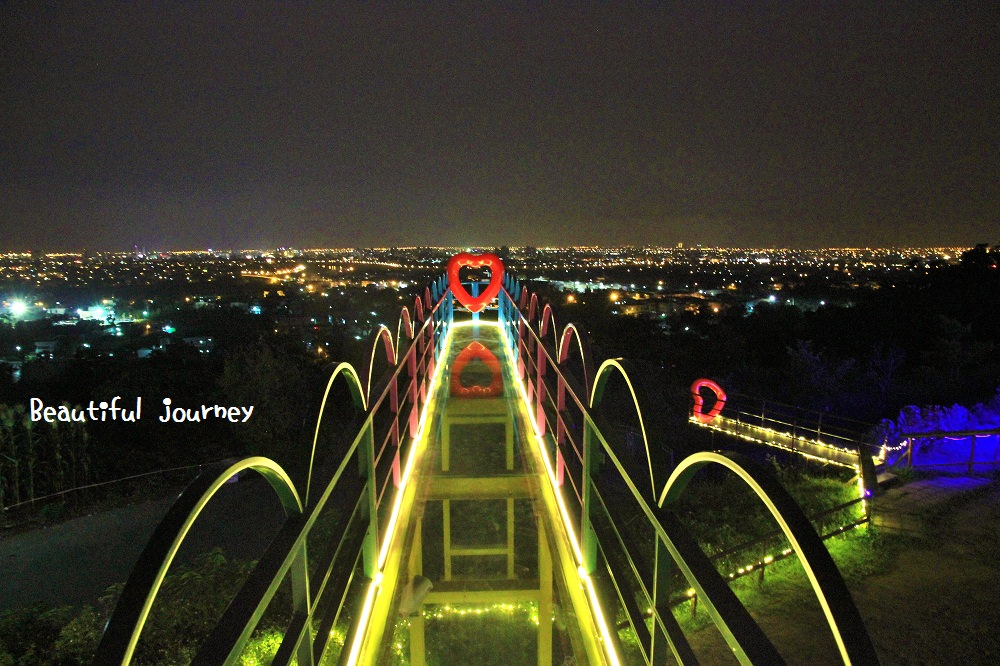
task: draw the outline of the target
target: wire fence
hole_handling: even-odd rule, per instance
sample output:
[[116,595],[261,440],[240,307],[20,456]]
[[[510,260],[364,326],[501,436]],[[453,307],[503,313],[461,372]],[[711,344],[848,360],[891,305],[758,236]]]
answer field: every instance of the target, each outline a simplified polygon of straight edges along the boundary
[[109,480],[91,483],[13,504],[0,508],[0,528],[10,529],[30,524],[44,523],[81,509],[96,507],[106,502],[117,499],[151,498],[170,490],[182,488],[199,474],[204,465],[196,464],[150,471]]

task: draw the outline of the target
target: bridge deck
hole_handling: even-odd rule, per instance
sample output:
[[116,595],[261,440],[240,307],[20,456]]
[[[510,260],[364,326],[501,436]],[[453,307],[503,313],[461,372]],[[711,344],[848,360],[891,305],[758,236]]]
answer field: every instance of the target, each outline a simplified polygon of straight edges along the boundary
[[455,325],[449,335],[420,442],[414,449],[396,528],[392,536],[381,583],[359,648],[357,664],[495,663],[500,654],[505,664],[609,663],[617,659],[605,654],[598,629],[599,613],[590,607],[550,480],[537,451],[537,439],[517,388],[512,359],[505,351],[497,325]]
[[691,422],[697,425],[717,430],[729,435],[793,452],[815,460],[855,469],[858,464],[858,453],[855,446],[853,450],[841,446],[837,446],[801,435],[751,423],[723,415],[719,415],[710,423],[704,423],[692,418]]

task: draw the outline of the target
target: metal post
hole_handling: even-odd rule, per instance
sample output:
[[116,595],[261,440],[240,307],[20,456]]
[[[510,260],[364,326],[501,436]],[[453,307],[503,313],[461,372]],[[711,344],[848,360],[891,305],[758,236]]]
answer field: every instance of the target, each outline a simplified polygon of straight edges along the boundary
[[374,579],[378,570],[378,546],[377,542],[378,526],[374,456],[374,435],[370,419],[364,426],[365,430],[359,453],[362,471],[362,475],[366,480],[367,507],[369,523],[363,546],[363,564],[365,576],[370,579]]
[[[477,298],[479,295],[479,290],[480,284],[478,280],[471,283],[471,294],[472,298]],[[480,319],[480,312],[476,312],[472,314],[472,321],[478,323]]]
[[[659,613],[661,608],[668,609],[664,612],[669,612],[670,586],[670,578],[669,573],[672,560],[668,551],[658,536],[654,536],[654,571],[652,607],[655,613]],[[650,651],[650,663],[657,663],[659,654],[657,638],[661,633],[655,621],[650,633],[651,640]],[[669,647],[664,652],[664,657],[669,651]]]
[[581,521],[582,539],[581,547],[583,560],[582,566],[586,575],[591,575],[596,571],[597,539],[591,522],[592,508],[591,475],[594,463],[593,448],[593,426],[589,419],[584,415],[583,447],[584,451],[583,470],[581,483],[583,496]]

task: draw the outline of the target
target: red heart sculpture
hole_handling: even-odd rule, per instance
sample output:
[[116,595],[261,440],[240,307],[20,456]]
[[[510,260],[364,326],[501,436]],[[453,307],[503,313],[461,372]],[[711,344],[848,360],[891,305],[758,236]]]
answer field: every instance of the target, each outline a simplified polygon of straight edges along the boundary
[[[456,299],[471,312],[476,313],[482,311],[499,293],[504,272],[503,262],[496,255],[489,253],[475,255],[463,252],[452,257],[449,261],[447,267],[450,288]],[[459,271],[464,266],[476,268],[485,266],[489,268],[491,273],[491,279],[484,291],[478,297],[473,298],[460,282]]]
[[[494,354],[487,348],[479,342],[472,342],[457,355],[451,372],[450,389],[452,396],[468,398],[487,398],[499,396],[502,392],[503,384],[500,363]],[[489,386],[479,385],[466,386],[461,381],[461,374],[464,368],[473,360],[481,360],[491,372],[491,380]]]
[[[716,383],[707,379],[699,379],[692,384],[691,389],[694,402],[693,409],[693,413],[696,418],[703,423],[710,423],[720,414],[725,404],[727,396],[721,387]],[[716,401],[712,409],[707,413],[703,413],[704,400],[700,392],[702,387],[707,387],[715,393]]]

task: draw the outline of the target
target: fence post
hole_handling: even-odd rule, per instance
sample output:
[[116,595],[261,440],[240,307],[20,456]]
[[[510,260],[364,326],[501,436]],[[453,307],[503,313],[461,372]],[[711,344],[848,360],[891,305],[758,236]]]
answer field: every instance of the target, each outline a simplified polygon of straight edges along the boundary
[[970,454],[968,469],[968,474],[972,475],[974,471],[975,457],[975,453],[976,435],[971,435]]

